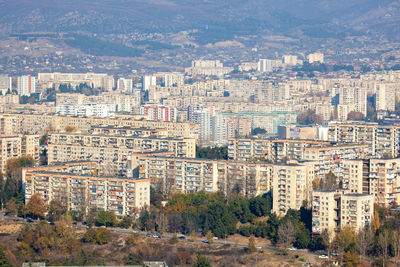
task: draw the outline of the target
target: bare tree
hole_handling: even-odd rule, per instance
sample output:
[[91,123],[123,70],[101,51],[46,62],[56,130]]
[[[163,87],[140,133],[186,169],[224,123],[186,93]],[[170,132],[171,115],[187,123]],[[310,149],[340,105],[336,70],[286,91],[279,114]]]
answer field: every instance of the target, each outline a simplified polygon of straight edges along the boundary
[[390,239],[389,233],[386,229],[379,234],[377,242],[378,250],[383,258],[383,266],[385,266],[386,261],[388,254],[388,250]]
[[167,216],[163,213],[162,212],[158,212],[155,217],[155,221],[157,228],[157,232],[158,232],[162,234],[168,230],[168,221]]
[[392,250],[393,248],[394,257],[398,258],[400,255],[400,232],[396,231],[397,232],[394,232],[392,236],[391,242]]
[[285,247],[289,247],[290,246],[294,243],[295,239],[296,231],[294,224],[289,220],[279,226],[278,231],[278,243],[283,246]]
[[357,235],[356,243],[356,247],[361,259],[363,257],[365,257],[372,248],[374,244],[374,234],[371,228],[368,224],[365,228],[360,230]]

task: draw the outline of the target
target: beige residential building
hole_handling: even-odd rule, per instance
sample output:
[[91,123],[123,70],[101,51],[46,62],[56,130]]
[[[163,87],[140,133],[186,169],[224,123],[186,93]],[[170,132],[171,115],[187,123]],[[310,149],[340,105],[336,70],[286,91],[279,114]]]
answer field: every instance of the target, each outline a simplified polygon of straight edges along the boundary
[[289,209],[299,210],[301,208],[305,201],[310,202],[312,190],[312,182],[314,179],[314,166],[310,163],[304,163],[300,164],[295,163],[295,164],[273,164],[272,185],[272,194],[273,204],[272,211],[280,216],[284,216]]
[[371,225],[373,221],[374,211],[374,198],[372,195],[364,194],[352,194],[345,191],[314,191],[312,199],[312,234],[320,234],[326,229],[330,234],[334,234],[345,226],[351,226],[356,232],[362,229],[367,225]]
[[0,138],[0,158],[1,156],[0,165],[0,169],[3,174],[6,172],[7,161],[12,158],[20,157],[22,154],[22,142],[21,137],[17,136],[9,135],[1,135]]
[[341,201],[340,208],[340,226],[342,227],[348,225],[352,227],[357,232],[362,229],[367,225],[371,225],[373,221],[374,213],[374,196],[365,194],[342,194],[340,201]]
[[62,165],[57,165],[34,168],[24,168],[22,177],[23,185],[25,189],[25,201],[28,202],[33,194],[37,193],[41,195],[47,205],[54,200],[61,201],[69,210],[79,212],[83,211],[87,212],[92,209],[114,211],[117,216],[136,215],[139,210],[150,205],[150,181],[143,179],[139,180],[113,177],[103,177],[97,175],[97,163],[93,162],[75,162]]
[[371,155],[375,157],[400,157],[400,126],[395,126],[379,125],[376,123],[359,122],[349,123],[343,123],[331,122],[329,125],[328,137],[330,142],[364,144],[368,145]]
[[330,234],[333,234],[337,229],[338,224],[340,217],[338,206],[337,191],[313,191],[312,196],[312,234],[318,234],[322,233],[326,228]]
[[375,199],[375,202],[383,206],[387,206],[392,205],[396,203],[400,203],[400,158],[396,158],[392,159],[370,159],[369,184],[369,194],[373,195]]
[[0,116],[0,133],[5,134],[19,134],[23,133],[38,134],[42,135],[49,132],[56,131],[63,131],[66,126],[72,126],[83,132],[88,132],[92,127],[101,126],[130,127],[135,128],[168,129],[168,136],[185,137],[195,137],[198,133],[198,125],[186,123],[155,121],[149,121],[137,118],[137,116],[119,116],[115,118],[77,117],[73,117],[39,114],[4,114]]
[[4,174],[6,171],[7,161],[12,158],[15,158],[23,156],[32,156],[37,164],[39,160],[39,135],[19,135],[21,136],[13,135],[0,135],[0,171]]
[[237,162],[221,160],[191,159],[185,158],[144,156],[135,153],[132,157],[132,169],[136,169],[139,178],[150,179],[153,186],[162,190],[167,193],[178,191],[186,193],[197,192],[203,190],[210,192],[221,191],[228,195],[234,190],[239,190],[242,195],[249,196],[256,196],[270,191],[271,187],[272,164],[258,163]]
[[69,84],[74,87],[81,84],[85,84],[89,86],[105,88],[108,92],[112,90],[114,86],[114,78],[106,74],[94,73],[61,73],[55,72],[53,73],[38,73],[38,80],[37,78],[38,83],[43,84],[43,88],[50,88],[54,86],[58,87],[57,86],[61,84]]
[[194,158],[196,154],[196,148],[195,139],[191,138],[170,138],[150,136],[146,137],[136,136],[108,136],[97,134],[65,133],[58,133],[49,135],[48,150],[48,163],[65,162],[73,160],[93,160],[99,163],[106,170],[108,175],[118,174],[121,175],[126,175],[128,171],[128,163],[132,153],[139,152],[153,152],[157,151],[164,152],[170,152],[177,157],[183,157]]

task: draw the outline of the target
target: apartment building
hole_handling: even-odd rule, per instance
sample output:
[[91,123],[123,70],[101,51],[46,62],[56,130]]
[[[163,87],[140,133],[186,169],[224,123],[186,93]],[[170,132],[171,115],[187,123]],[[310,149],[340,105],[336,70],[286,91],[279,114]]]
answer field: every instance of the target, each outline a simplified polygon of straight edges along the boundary
[[356,232],[362,229],[367,225],[372,225],[374,214],[374,199],[372,195],[364,194],[352,194],[345,191],[314,191],[312,198],[312,230],[313,234],[320,234],[326,229],[329,233],[333,234],[345,226],[351,226]]
[[196,61],[192,61],[192,66],[188,68],[185,68],[185,73],[192,76],[201,75],[205,75],[222,76],[225,74],[229,73],[234,70],[233,69],[232,67],[224,67],[222,63],[218,60],[213,61],[211,60],[194,60]]
[[0,151],[1,155],[0,166],[1,171],[3,174],[7,171],[6,170],[7,161],[12,158],[20,157],[22,154],[22,142],[21,137],[12,135],[0,135],[0,146],[1,150]]
[[116,116],[116,118],[80,117],[71,117],[41,114],[4,114],[0,115],[0,126],[1,134],[18,134],[28,132],[32,134],[38,134],[42,135],[50,131],[63,131],[66,126],[72,126],[83,132],[88,132],[92,127],[99,126],[108,126],[123,127],[160,129],[168,129],[168,136],[172,136],[190,138],[195,137],[198,133],[198,126],[190,123],[172,122],[154,121],[150,121],[139,119],[135,116]]
[[290,209],[300,209],[304,201],[311,202],[312,182],[314,178],[313,164],[293,162],[288,164],[275,164],[256,162],[250,163],[244,162],[217,160],[194,159],[190,159],[170,157],[153,157],[136,155],[132,157],[132,169],[137,169],[138,177],[144,179],[150,179],[152,186],[156,187],[167,193],[178,191],[186,193],[195,192],[202,190],[210,192],[221,191],[228,195],[234,190],[239,190],[241,194],[251,197],[266,193],[272,190],[273,198],[273,211],[280,215],[284,215]]
[[284,216],[289,209],[299,210],[304,203],[304,201],[310,202],[312,190],[312,182],[314,179],[314,165],[311,163],[304,163],[300,164],[296,163],[291,163],[287,164],[273,164],[272,185],[272,194],[273,204],[272,211],[280,216]]
[[393,126],[379,125],[375,123],[341,123],[333,122],[328,125],[329,129],[328,134],[329,141],[340,143],[351,143],[364,144],[368,145],[371,153],[374,157],[396,158],[400,156],[400,126]]
[[341,227],[348,225],[352,227],[357,231],[364,228],[366,224],[367,225],[371,225],[373,221],[374,213],[374,198],[372,195],[362,194],[344,194],[341,196],[340,215],[341,213],[340,223]]
[[39,159],[39,135],[19,135],[21,136],[13,135],[0,135],[0,171],[4,174],[6,170],[7,161],[12,158],[15,158],[23,156],[32,156],[34,160],[38,163]]
[[393,159],[371,159],[369,163],[369,194],[373,195],[375,199],[375,202],[383,206],[392,205],[396,203],[400,203],[400,158]]
[[57,86],[61,84],[69,84],[72,86],[76,86],[81,84],[85,84],[89,86],[98,87],[104,88],[105,90],[110,91],[114,88],[114,78],[106,74],[94,73],[61,73],[55,72],[53,73],[38,73],[38,83],[43,84],[44,88],[50,88],[54,86]]
[[149,206],[150,202],[150,181],[144,179],[140,180],[110,177],[97,176],[97,162],[78,162],[66,163],[62,165],[57,165],[32,168],[24,168],[22,177],[23,185],[25,192],[25,201],[28,202],[33,194],[38,193],[41,195],[47,205],[54,200],[61,201],[71,211],[81,212],[82,211],[87,212],[92,209],[114,211],[117,216],[136,215],[139,209]]
[[271,187],[271,181],[272,165],[263,163],[254,163],[238,162],[219,160],[193,159],[169,157],[153,157],[140,156],[136,157],[132,157],[132,169],[138,169],[139,178],[146,179],[150,179],[152,185],[166,192],[171,192],[178,191],[187,193],[196,192],[203,190],[210,192],[221,191],[228,195],[233,190],[239,190],[244,196],[256,196],[270,191]]
[[94,160],[100,163],[102,167],[106,169],[109,175],[115,174],[126,175],[129,159],[133,153],[137,152],[146,151],[150,152],[155,151],[165,151],[172,152],[175,157],[183,157],[194,158],[196,153],[196,148],[195,139],[191,138],[174,138],[150,136],[146,137],[136,136],[125,136],[111,135],[107,136],[100,134],[93,134],[71,133],[57,133],[49,135],[48,150],[48,163],[65,162],[73,160]]

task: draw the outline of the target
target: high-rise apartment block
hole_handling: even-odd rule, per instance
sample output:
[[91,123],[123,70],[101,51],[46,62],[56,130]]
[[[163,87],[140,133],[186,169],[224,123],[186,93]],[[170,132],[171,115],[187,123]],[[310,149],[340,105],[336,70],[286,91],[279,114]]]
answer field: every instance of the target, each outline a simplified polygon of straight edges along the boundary
[[304,205],[305,201],[310,201],[312,190],[312,183],[315,177],[314,172],[314,165],[311,163],[302,163],[300,164],[296,163],[292,164],[273,164],[272,185],[272,193],[273,204],[272,211],[279,215],[285,215],[289,209],[299,210]]
[[396,97],[396,91],[394,87],[390,85],[384,84],[376,84],[376,99],[375,106],[377,111],[395,111]]
[[122,92],[132,93],[133,89],[133,83],[132,79],[120,78],[117,81],[117,90],[121,91]]
[[260,59],[258,63],[257,71],[261,73],[270,72],[274,71],[273,70],[272,60],[266,59]]
[[12,78],[7,75],[0,75],[0,90],[3,96],[4,95],[10,90],[11,92],[12,90]]

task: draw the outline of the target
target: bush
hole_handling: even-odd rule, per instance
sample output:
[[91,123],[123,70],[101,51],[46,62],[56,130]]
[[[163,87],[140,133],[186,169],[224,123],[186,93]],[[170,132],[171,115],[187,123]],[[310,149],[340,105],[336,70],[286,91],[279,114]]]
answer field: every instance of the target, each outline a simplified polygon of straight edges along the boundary
[[112,226],[116,226],[118,223],[115,213],[112,211],[101,211],[97,214],[96,219],[96,226],[105,226],[107,227]]
[[110,237],[110,233],[107,229],[103,228],[101,228],[97,231],[96,238],[96,243],[100,245],[107,244],[109,241]]
[[97,230],[93,228],[91,228],[87,230],[83,237],[82,241],[86,243],[96,243],[96,238]]
[[103,245],[108,243],[110,238],[110,233],[107,229],[103,228],[96,229],[92,228],[91,228],[87,230],[83,237],[82,241],[88,243],[92,243],[96,244]]

